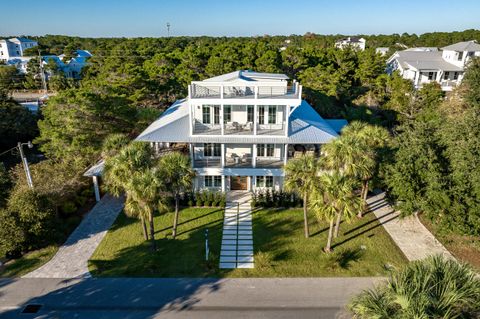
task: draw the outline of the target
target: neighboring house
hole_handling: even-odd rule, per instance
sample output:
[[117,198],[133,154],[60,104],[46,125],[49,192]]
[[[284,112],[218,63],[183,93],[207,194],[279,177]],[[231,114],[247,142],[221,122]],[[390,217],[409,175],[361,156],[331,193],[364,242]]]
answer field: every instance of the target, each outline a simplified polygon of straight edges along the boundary
[[321,145],[337,137],[342,127],[347,124],[346,120],[325,120],[305,101],[301,99],[302,86],[297,81],[291,81],[283,74],[260,73],[249,71],[237,71],[201,81],[194,81],[188,87],[188,98],[176,102],[171,106],[154,122],[135,139],[139,141],[150,142],[156,151],[182,146],[188,150],[196,176],[194,186],[196,190],[206,189],[227,191],[234,190],[282,189],[284,180],[283,167],[287,161],[304,153],[319,155]]
[[379,47],[377,48],[376,49],[376,53],[381,55],[384,56],[389,52],[389,47]]
[[412,80],[414,84],[415,88],[421,88],[423,84],[435,81],[439,83],[444,91],[450,91],[460,83],[464,75],[468,63],[471,57],[476,56],[480,56],[480,45],[473,41],[465,41],[441,48],[441,52],[436,48],[428,48],[430,47],[408,49],[403,51],[398,51],[387,60],[387,71],[390,75],[393,71],[398,71],[403,78]]
[[367,41],[363,38],[353,37],[347,37],[336,41],[335,43],[335,47],[341,49],[343,49],[347,47],[350,47],[357,50],[365,50],[366,42]]
[[21,37],[17,38],[6,39],[0,40],[0,60],[7,61],[13,58],[18,58],[24,56],[24,52],[25,50],[33,47],[38,46],[38,42],[25,38]]
[[[56,64],[60,71],[64,73],[67,78],[79,79],[81,75],[81,71],[83,67],[87,65],[87,59],[93,55],[90,52],[85,50],[76,50],[76,56],[64,63],[63,59],[64,55],[57,56],[55,55],[50,55],[42,56],[42,63],[45,67],[51,59],[56,63]],[[29,56],[31,57],[18,57],[9,59],[6,63],[8,65],[15,65],[19,73],[26,74],[28,71],[27,66],[29,61],[35,57]],[[47,70],[46,75],[47,79],[51,75]]]

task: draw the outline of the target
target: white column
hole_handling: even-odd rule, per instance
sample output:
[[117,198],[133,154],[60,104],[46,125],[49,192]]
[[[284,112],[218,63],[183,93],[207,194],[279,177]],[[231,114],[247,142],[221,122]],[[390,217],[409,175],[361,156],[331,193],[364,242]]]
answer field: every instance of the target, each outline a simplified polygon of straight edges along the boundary
[[[257,104],[254,104],[254,122],[253,120],[254,124],[254,135],[257,135],[258,116],[258,108]],[[255,89],[257,88],[256,86]],[[257,92],[256,90],[255,92]]]
[[195,160],[194,153],[194,148],[193,143],[190,143],[189,146],[189,150],[191,162],[192,167],[194,167],[194,158]]
[[289,114],[290,114],[289,110],[289,106],[287,105],[286,105],[284,107],[284,117],[283,115],[284,124],[285,136],[288,136],[288,132],[289,118]]
[[224,87],[222,84],[220,87],[220,98],[223,99],[224,95]]
[[284,147],[284,165],[288,164],[287,163],[288,151],[288,144],[285,144]]
[[252,147],[253,148],[252,151],[252,165],[255,169],[256,165],[257,153],[257,144],[253,144]]
[[100,200],[100,192],[99,187],[98,180],[97,176],[92,176],[94,188],[95,196],[96,201],[99,202]]
[[221,167],[223,168],[225,165],[225,158],[226,154],[225,149],[225,145],[223,142],[221,145]]
[[221,131],[221,135],[224,135],[224,104],[222,103],[220,107],[220,117]]
[[193,135],[194,129],[194,113],[193,109],[194,107],[190,102],[188,106],[189,108],[189,120],[190,131],[191,135]]

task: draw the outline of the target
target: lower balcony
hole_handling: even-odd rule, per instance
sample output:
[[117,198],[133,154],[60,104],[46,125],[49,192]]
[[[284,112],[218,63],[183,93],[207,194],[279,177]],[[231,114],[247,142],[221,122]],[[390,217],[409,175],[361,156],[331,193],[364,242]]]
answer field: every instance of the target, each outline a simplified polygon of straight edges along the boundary
[[201,159],[194,159],[194,163],[193,163],[195,168],[217,168],[221,167],[221,159],[219,158],[203,158]]

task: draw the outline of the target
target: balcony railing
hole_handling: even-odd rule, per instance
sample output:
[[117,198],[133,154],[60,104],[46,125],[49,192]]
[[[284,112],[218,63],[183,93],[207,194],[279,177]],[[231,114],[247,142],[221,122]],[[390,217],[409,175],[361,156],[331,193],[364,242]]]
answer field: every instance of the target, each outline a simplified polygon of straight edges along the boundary
[[284,164],[284,162],[282,158],[273,158],[257,157],[256,160],[256,167],[259,168],[281,168]]
[[225,159],[225,167],[245,168],[249,168],[253,167],[252,157],[251,154],[243,154],[239,155],[235,154],[230,154],[232,155],[227,155]]
[[221,167],[221,158],[204,158],[202,159],[194,159],[194,167],[197,168],[210,168],[208,167],[216,168]]
[[258,124],[257,127],[257,135],[285,135],[285,126],[286,126],[285,122],[281,122],[283,123],[275,124]]
[[222,98],[227,99],[238,98],[247,99],[252,99],[256,98],[261,99],[272,99],[276,98],[285,99],[285,98],[292,99],[297,99],[301,97],[302,86],[297,82],[294,82],[291,86],[283,85],[248,86],[217,85],[200,83],[192,83],[189,87],[189,97],[195,99],[201,99],[203,98],[216,99]]

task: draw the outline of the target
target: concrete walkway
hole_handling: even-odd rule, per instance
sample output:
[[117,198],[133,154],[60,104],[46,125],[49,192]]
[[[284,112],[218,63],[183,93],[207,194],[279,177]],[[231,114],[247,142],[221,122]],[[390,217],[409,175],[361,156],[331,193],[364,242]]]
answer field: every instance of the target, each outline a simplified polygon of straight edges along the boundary
[[88,261],[91,256],[104,237],[106,233],[113,223],[121,210],[123,209],[123,199],[114,197],[106,194],[93,208],[74,231],[63,245],[59,249],[55,256],[47,263],[36,270],[25,275],[24,278],[83,278],[91,276],[88,270]]
[[228,201],[226,205],[225,213],[220,258],[220,268],[254,268],[253,245],[252,218],[252,212],[250,203],[252,194],[243,192],[232,192],[226,195]]
[[454,258],[451,254],[429,231],[419,220],[417,216],[411,216],[401,219],[399,217],[399,213],[392,208],[385,199],[385,192],[371,197],[367,200],[370,210],[372,211],[396,244],[401,250],[409,261],[425,259],[427,256],[439,254],[449,258]]

